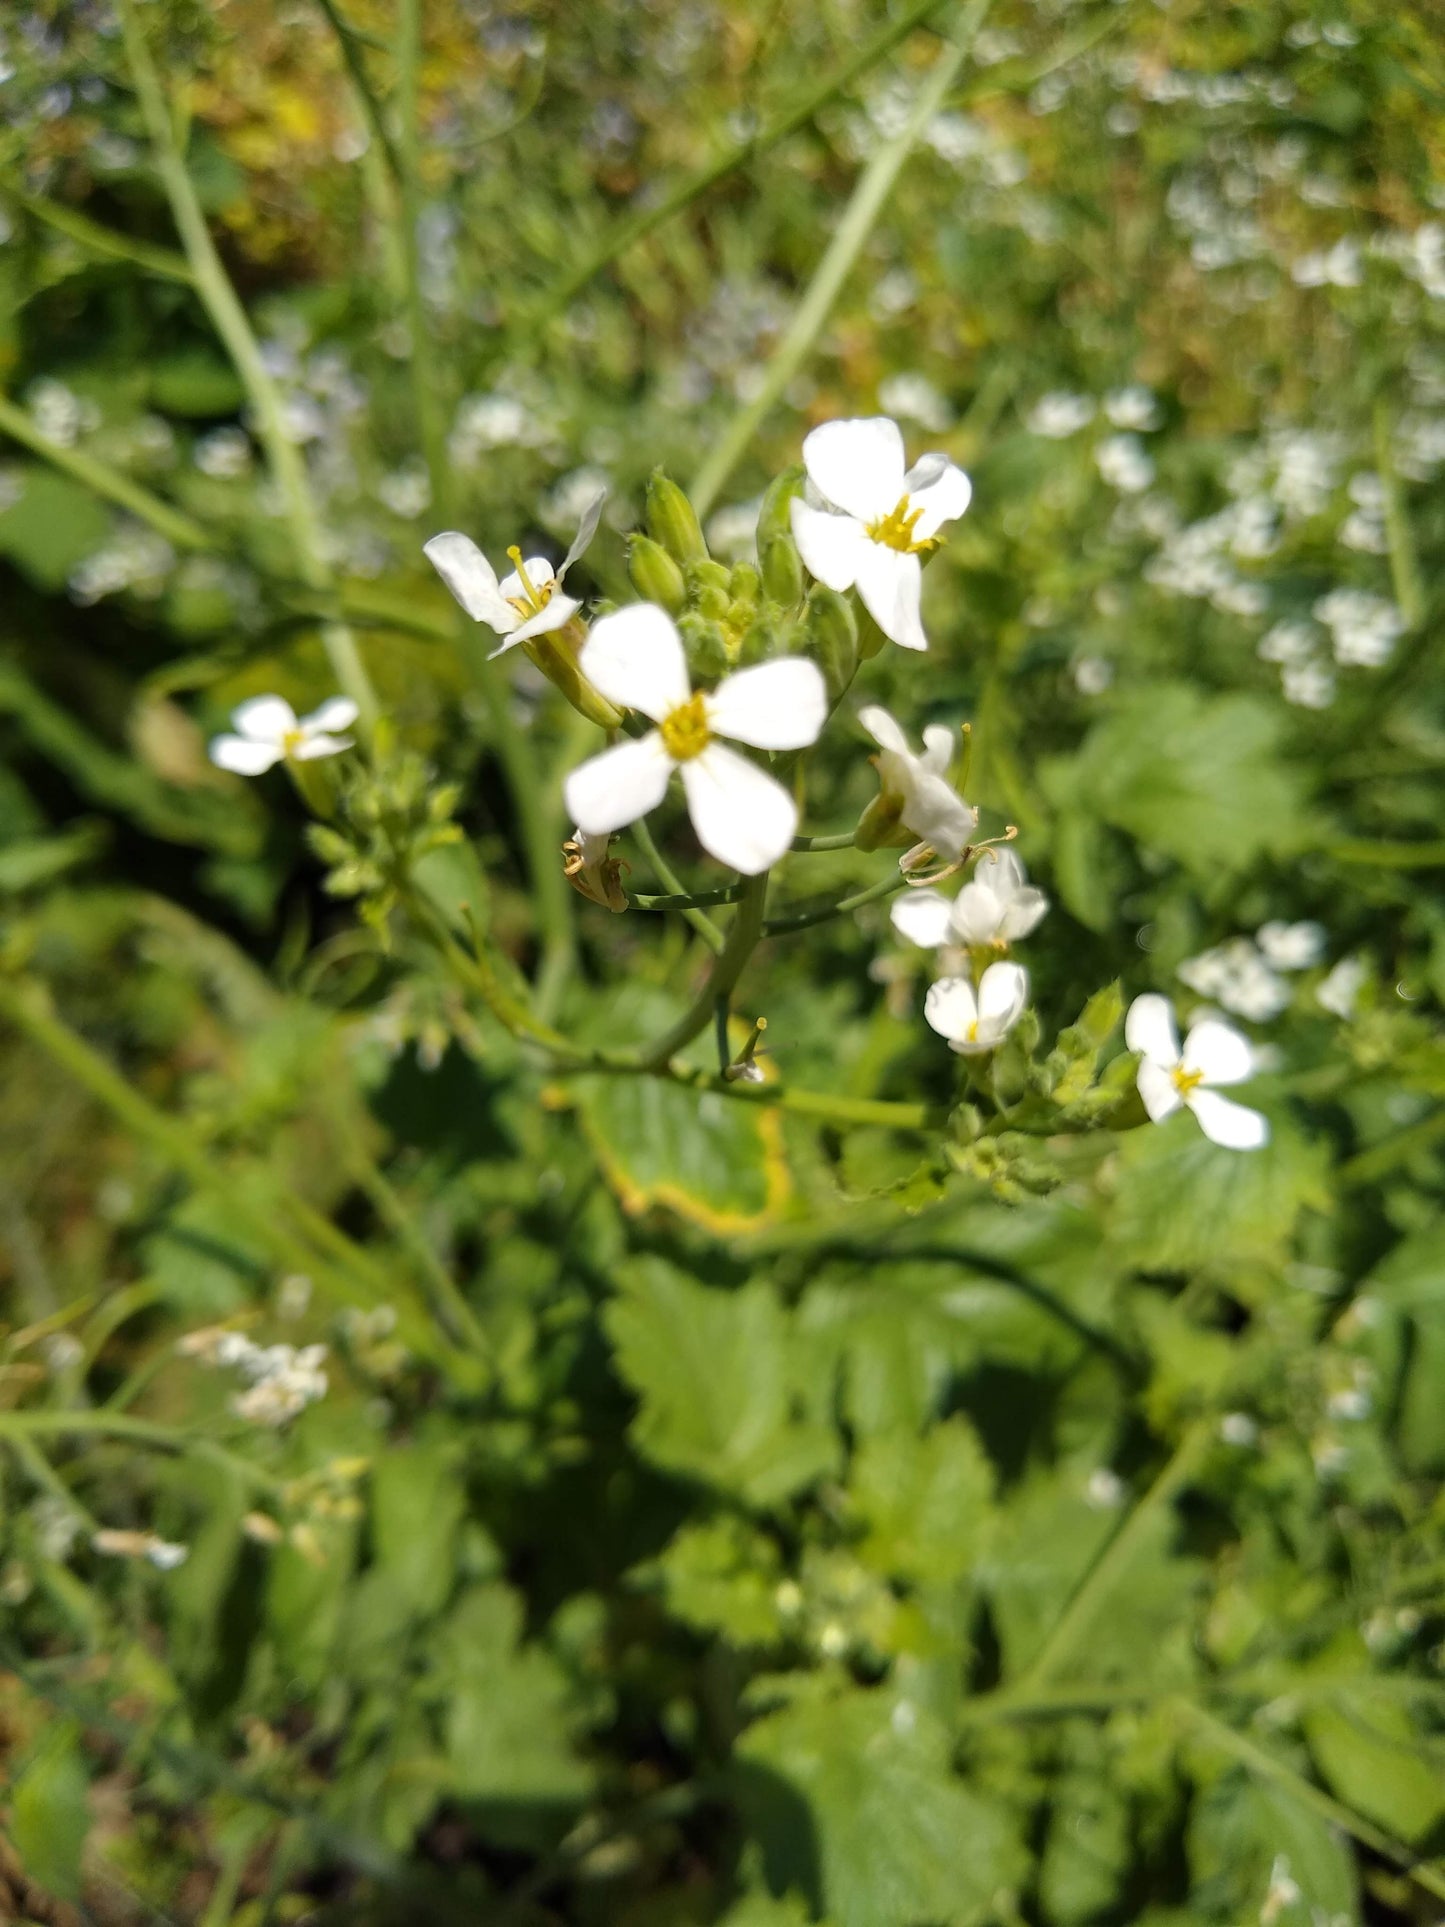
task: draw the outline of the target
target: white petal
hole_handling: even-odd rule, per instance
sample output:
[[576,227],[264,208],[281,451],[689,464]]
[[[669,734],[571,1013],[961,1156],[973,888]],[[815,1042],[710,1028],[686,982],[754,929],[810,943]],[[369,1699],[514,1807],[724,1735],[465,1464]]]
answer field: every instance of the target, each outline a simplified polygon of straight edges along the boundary
[[[533,591],[539,593],[555,580],[552,566],[548,558],[535,556],[524,559],[523,566]],[[508,603],[518,600],[529,600],[527,588],[522,579],[522,571],[514,570],[499,583],[499,593]]]
[[889,712],[877,705],[869,705],[859,710],[859,720],[882,749],[894,752],[905,757],[909,755],[907,739],[902,729]]
[[1127,1047],[1166,1067],[1175,1066],[1179,1060],[1179,1042],[1172,1007],[1168,999],[1156,993],[1147,993],[1133,1000],[1126,1017],[1125,1036]]
[[921,621],[921,566],[918,555],[908,554],[869,540],[855,582],[862,602],[885,635],[900,646],[921,651],[928,647]]
[[892,925],[907,940],[922,948],[937,948],[949,941],[952,930],[951,918],[953,906],[940,892],[926,889],[908,891],[894,901],[890,914]]
[[1169,1068],[1155,1059],[1145,1056],[1137,1070],[1137,1085],[1140,1096],[1151,1119],[1157,1123],[1179,1108],[1182,1101]]
[[980,1032],[995,1038],[1001,1037],[1011,1028],[1023,1011],[1028,998],[1029,980],[1027,971],[1016,963],[1002,961],[989,965],[980,982],[978,992]]
[[730,675],[722,681],[708,700],[709,724],[717,733],[762,749],[783,750],[802,748],[815,742],[826,720],[828,706],[826,684],[816,664],[798,656],[762,663]]
[[350,697],[337,696],[329,699],[301,720],[300,727],[305,734],[320,733],[333,733],[346,730],[354,724],[359,714],[359,707]]
[[943,525],[964,515],[971,501],[972,487],[969,477],[941,453],[925,454],[905,476],[904,486],[909,498],[910,511],[921,508],[923,512],[915,526],[914,539],[920,541],[934,536]]
[[960,858],[976,827],[976,814],[943,779],[916,768],[913,780],[906,788],[902,817],[905,826],[942,856],[955,860]]
[[562,593],[554,593],[541,611],[522,622],[507,639],[508,644],[521,642],[538,635],[554,631],[565,625],[581,608],[580,602]]
[[661,802],[674,766],[656,731],[638,741],[623,742],[584,763],[569,775],[563,788],[567,809],[574,823],[585,833],[593,836],[624,827],[654,809]]
[[209,746],[209,758],[217,767],[239,774],[251,776],[264,773],[282,758],[282,752],[278,745],[227,734],[213,739]]
[[948,726],[940,724],[929,724],[923,731],[924,752],[920,759],[926,768],[940,776],[945,776],[952,762],[955,745],[954,733]]
[[1205,1019],[1192,1027],[1185,1041],[1182,1056],[1184,1070],[1200,1072],[1208,1085],[1233,1084],[1250,1078],[1254,1068],[1253,1052],[1247,1039],[1233,1027],[1213,1019]]
[[297,728],[297,719],[291,705],[277,695],[265,695],[244,702],[232,713],[232,723],[238,733],[249,740],[279,745],[284,736]]
[[980,877],[975,877],[964,886],[955,902],[953,913],[953,930],[963,943],[980,945],[993,943],[1002,933],[1004,906],[990,884]]
[[304,737],[290,751],[293,760],[300,762],[321,759],[341,753],[353,746],[355,739],[333,735],[327,732],[315,732]]
[[768,868],[788,849],[796,829],[797,814],[793,799],[776,779],[721,743],[714,742],[680,768],[693,826],[704,849],[723,864],[746,875],[755,875]]
[[608,492],[605,487],[600,489],[583,511],[575,537],[556,573],[559,582],[590,545],[596,533]]
[[1049,906],[1049,901],[1045,893],[1030,885],[1015,892],[1004,909],[999,934],[1006,942],[1015,942],[1028,935],[1043,918]]
[[658,721],[689,699],[690,685],[682,642],[670,617],[658,606],[647,603],[629,606],[596,622],[579,656],[581,673],[607,699],[620,707],[633,708]]
[[486,623],[500,634],[509,633],[517,624],[518,616],[501,595],[495,572],[476,544],[468,536],[452,531],[431,538],[422,549],[456,600],[474,620]]
[[1186,1100],[1207,1137],[1218,1146],[1238,1150],[1260,1149],[1269,1140],[1269,1123],[1261,1113],[1223,1097],[1207,1089],[1197,1089]]
[[930,987],[925,999],[924,1012],[926,1021],[939,1034],[953,1042],[969,1041],[969,1033],[978,1025],[979,1013],[973,988],[967,979],[955,977],[940,980]]
[[810,479],[824,497],[840,509],[866,523],[877,519],[896,507],[904,492],[905,455],[902,434],[893,420],[879,417],[833,421],[815,429],[803,440],[802,455]]
[[790,504],[791,525],[802,561],[811,575],[828,587],[840,593],[852,587],[859,568],[871,544],[861,523],[849,516],[814,507],[795,495]]
[[1011,848],[1003,847],[988,851],[981,860],[981,869],[984,865],[989,879],[1001,898],[1007,899],[1016,893],[1026,882],[1026,874],[1021,860]]

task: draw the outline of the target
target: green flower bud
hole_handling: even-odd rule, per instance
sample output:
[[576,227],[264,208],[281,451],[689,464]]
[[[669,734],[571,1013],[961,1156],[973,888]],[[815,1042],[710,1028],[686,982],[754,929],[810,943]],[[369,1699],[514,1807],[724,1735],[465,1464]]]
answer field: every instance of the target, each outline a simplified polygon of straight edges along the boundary
[[836,703],[852,681],[858,665],[858,628],[853,609],[848,598],[820,584],[815,586],[808,598],[807,623],[808,651],[822,671],[831,703]]
[[769,598],[784,607],[793,608],[802,599],[804,582],[800,556],[791,535],[781,534],[760,545],[761,579]]
[[757,531],[757,546],[760,557],[771,542],[781,537],[791,537],[791,500],[802,491],[806,474],[801,464],[794,464],[780,473],[765,493],[760,507]]
[[585,627],[575,616],[560,629],[530,638],[521,645],[529,659],[561,692],[571,705],[590,720],[604,728],[616,728],[621,721],[621,713],[588,682],[578,667],[578,654],[586,635]]
[[656,604],[675,615],[684,607],[686,599],[686,586],[681,568],[659,543],[639,531],[628,538],[628,572],[634,588],[645,601]]
[[726,635],[720,623],[694,611],[688,611],[678,619],[678,628],[683,640],[688,666],[694,680],[698,682],[710,682],[728,673],[732,663]]
[[707,560],[708,552],[695,511],[684,492],[659,468],[653,472],[647,487],[645,501],[645,516],[648,532],[678,564]]
[[705,558],[699,561],[691,562],[683,569],[689,596],[695,599],[701,596],[702,592],[709,589],[720,591],[731,600],[731,572],[724,564]]
[[864,851],[907,845],[915,840],[901,823],[902,797],[882,791],[864,810],[854,834],[854,847]]
[[736,601],[749,604],[756,604],[760,598],[761,580],[758,569],[752,564],[744,561],[734,565],[730,577],[730,593]]
[[721,622],[726,621],[733,604],[726,590],[709,584],[699,590],[694,599],[693,605],[695,612],[715,621]]

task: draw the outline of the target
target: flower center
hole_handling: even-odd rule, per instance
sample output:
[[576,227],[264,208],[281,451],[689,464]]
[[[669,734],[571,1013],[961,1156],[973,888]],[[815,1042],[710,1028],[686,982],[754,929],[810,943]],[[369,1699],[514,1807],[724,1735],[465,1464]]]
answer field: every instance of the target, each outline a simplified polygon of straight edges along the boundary
[[1171,1078],[1175,1088],[1181,1098],[1186,1098],[1203,1083],[1204,1075],[1202,1071],[1187,1071],[1181,1065],[1171,1070]]
[[937,546],[935,538],[925,538],[920,541],[913,540],[914,530],[923,513],[922,507],[910,509],[910,497],[905,493],[894,508],[882,517],[866,525],[866,532],[873,541],[902,553],[923,553]]
[[976,1017],[968,1026],[965,1041],[975,1044],[979,1039],[979,1021]]
[[281,746],[284,757],[292,757],[298,749],[306,740],[304,731],[297,727],[284,732],[281,739]]
[[666,715],[660,723],[659,728],[664,746],[672,760],[679,763],[693,759],[703,751],[710,739],[705,694],[698,692]]
[[524,596],[509,598],[512,607],[524,617],[539,613],[546,607],[557,587],[556,577],[551,577],[538,588],[534,586],[527,572],[521,552],[516,545],[506,551],[513,564],[524,591]]

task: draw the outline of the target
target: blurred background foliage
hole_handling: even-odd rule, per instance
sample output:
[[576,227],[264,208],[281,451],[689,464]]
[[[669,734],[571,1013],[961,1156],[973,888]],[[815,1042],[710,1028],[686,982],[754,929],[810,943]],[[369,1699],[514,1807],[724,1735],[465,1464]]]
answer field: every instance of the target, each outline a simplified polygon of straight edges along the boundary
[[[118,14],[58,0],[7,9],[0,35],[0,1286],[0,1730],[8,1779],[0,1913],[47,1921],[726,1922],[731,1927],[1428,1922],[1445,1897],[1445,1405],[1441,600],[1445,545],[1445,66],[1432,7],[1188,0],[519,5],[473,0],[132,0],[128,30],[154,58],[170,139],[252,329],[273,422],[215,327],[215,289],[177,225]],[[439,527],[559,555],[601,483],[607,519],[576,580],[626,601],[625,544],[653,467],[701,481],[713,554],[749,558],[759,496],[815,421],[880,411],[971,470],[975,504],[927,575],[930,655],[876,657],[863,677],[908,723],[973,721],[971,795],[1054,899],[1028,958],[1049,1041],[1110,981],[1224,1005],[1264,1050],[1272,1145],[1255,1159],[1215,1150],[1190,1123],[1073,1137],[991,1166],[959,1140],[758,1109],[649,1080],[552,1080],[398,928],[386,948],[324,889],[296,795],[215,771],[204,747],[238,701],[276,688],[303,710],[333,692],[342,616],[423,784],[456,784],[463,843],[433,856],[520,970],[536,963],[538,898],[560,890],[560,781],[592,734],[516,657],[488,668],[420,554]],[[918,1019],[924,967],[877,906],[761,952],[742,988],[790,1083],[847,1100],[951,1100],[957,1064]],[[593,1039],[655,1033],[697,973],[681,922],[577,902],[565,1023]],[[776,362],[864,168],[960,31],[972,49],[790,371]],[[326,1346],[326,1386],[283,1424],[244,1407],[245,1361],[267,1345]],[[861,735],[814,760],[811,829],[847,829],[873,790]],[[878,858],[809,857],[809,889],[862,888]],[[1106,996],[1069,1043],[1086,1084],[1119,1010]],[[708,887],[681,813],[665,818],[667,857]],[[1318,924],[1289,968],[1261,925]]]

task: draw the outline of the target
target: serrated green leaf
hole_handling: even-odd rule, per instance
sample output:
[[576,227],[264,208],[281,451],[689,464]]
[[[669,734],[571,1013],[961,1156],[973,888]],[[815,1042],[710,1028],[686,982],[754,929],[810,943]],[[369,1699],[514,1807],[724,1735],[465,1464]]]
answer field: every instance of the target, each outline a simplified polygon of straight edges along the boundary
[[861,1561],[892,1577],[923,1584],[942,1584],[961,1577],[975,1561],[991,1519],[993,1471],[969,1423],[955,1416],[919,1438],[897,1430],[868,1437],[853,1460],[848,1489],[866,1531],[858,1550]]
[[639,1574],[659,1582],[668,1611],[697,1631],[717,1635],[738,1647],[766,1645],[777,1641],[782,1629],[782,1615],[776,1598],[782,1563],[775,1543],[730,1513],[719,1518],[682,1527],[660,1557]]
[[1060,1776],[1051,1789],[1048,1806],[1048,1829],[1039,1871],[1039,1891],[1046,1919],[1060,1927],[1071,1927],[1103,1914],[1117,1898],[1127,1873],[1132,1850],[1129,1804],[1105,1771],[1074,1770]]

